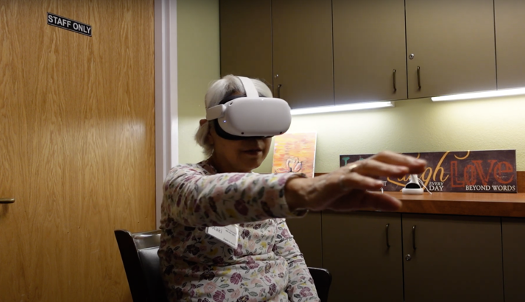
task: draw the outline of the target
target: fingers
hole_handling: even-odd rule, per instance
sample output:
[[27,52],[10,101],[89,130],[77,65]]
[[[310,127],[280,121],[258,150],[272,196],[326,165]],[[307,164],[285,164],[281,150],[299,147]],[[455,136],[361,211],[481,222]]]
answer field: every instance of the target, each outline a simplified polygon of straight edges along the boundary
[[388,151],[384,151],[364,160],[349,164],[342,168],[343,172],[348,170],[351,166],[353,172],[372,177],[399,177],[408,174],[418,174],[423,172],[426,165],[426,161],[414,158],[414,157],[404,155]]
[[377,179],[360,174],[356,171],[357,172],[342,173],[344,174],[339,175],[338,181],[339,187],[343,192],[349,191],[353,189],[366,190],[379,190],[383,186],[383,182]]
[[366,160],[362,160],[358,165],[358,166],[353,169],[353,172],[372,177],[377,177],[386,176],[384,177],[393,176],[400,176],[409,173],[409,168],[405,166],[396,165],[385,163],[371,158]]
[[401,154],[389,151],[383,151],[371,157],[372,159],[388,164],[402,166],[409,168],[409,173],[416,173],[423,172],[426,165],[426,160],[418,159],[414,157]]
[[309,179],[295,179],[287,182],[285,193],[287,201],[291,209],[296,208],[306,208],[312,210],[320,210],[329,209],[345,211],[366,208],[373,208],[386,211],[397,210],[401,205],[400,201],[386,194],[378,194],[370,191],[377,191],[383,187],[383,182],[377,178],[386,177],[401,177],[407,174],[418,174],[424,172],[426,161],[412,157],[388,151],[384,151],[364,160],[349,164],[336,170],[331,173]]

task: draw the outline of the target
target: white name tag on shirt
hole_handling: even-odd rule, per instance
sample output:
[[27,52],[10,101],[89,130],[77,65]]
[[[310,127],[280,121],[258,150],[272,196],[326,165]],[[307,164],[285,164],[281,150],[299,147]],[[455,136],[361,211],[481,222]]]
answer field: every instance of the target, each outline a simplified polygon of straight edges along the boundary
[[235,249],[236,247],[237,249],[238,240],[238,236],[239,230],[237,225],[227,225],[229,226],[219,227],[207,227],[205,232],[210,235],[216,238]]

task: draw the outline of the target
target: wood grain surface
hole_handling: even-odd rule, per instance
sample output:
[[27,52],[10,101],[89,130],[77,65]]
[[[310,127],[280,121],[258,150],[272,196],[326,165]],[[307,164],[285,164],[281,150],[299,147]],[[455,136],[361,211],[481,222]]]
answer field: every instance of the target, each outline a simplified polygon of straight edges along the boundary
[[[113,231],[118,227],[141,232],[155,228],[154,89],[154,23],[153,0],[99,0],[77,1],[55,0],[0,0],[0,197],[12,197],[16,199],[14,204],[0,206],[0,301],[131,301],[128,285]],[[92,26],[92,38],[46,24],[48,11]]]
[[486,216],[513,217],[525,217],[525,193],[463,193],[441,192],[436,192],[431,195],[426,192],[421,195],[405,195],[400,192],[384,192],[399,199],[403,202],[402,208],[397,212],[406,213],[443,214]]

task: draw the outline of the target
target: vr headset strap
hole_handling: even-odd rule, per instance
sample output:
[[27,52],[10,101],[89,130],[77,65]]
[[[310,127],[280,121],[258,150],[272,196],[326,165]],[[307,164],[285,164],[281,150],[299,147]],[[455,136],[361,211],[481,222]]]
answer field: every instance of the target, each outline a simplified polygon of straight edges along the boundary
[[220,118],[224,116],[225,109],[225,105],[221,104],[219,105],[218,105],[208,108],[206,112],[206,118],[207,120],[211,120]]
[[238,78],[240,79],[245,89],[246,93],[246,97],[251,98],[255,98],[259,97],[259,95],[255,87],[255,86],[250,78],[239,76]]

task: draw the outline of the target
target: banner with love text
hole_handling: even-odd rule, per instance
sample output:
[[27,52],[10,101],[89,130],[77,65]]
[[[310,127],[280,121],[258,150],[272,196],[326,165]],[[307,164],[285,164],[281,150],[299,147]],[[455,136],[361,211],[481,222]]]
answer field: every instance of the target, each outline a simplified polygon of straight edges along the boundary
[[[426,160],[428,164],[426,169],[422,174],[418,175],[430,192],[467,192],[490,193],[517,193],[516,150],[489,150],[487,151],[457,151],[435,152],[403,153],[405,154]],[[406,184],[409,180],[409,174],[402,178],[380,178],[384,181],[383,191],[400,191]],[[340,155],[340,166],[359,161],[372,156],[372,154],[358,154],[354,155]]]

